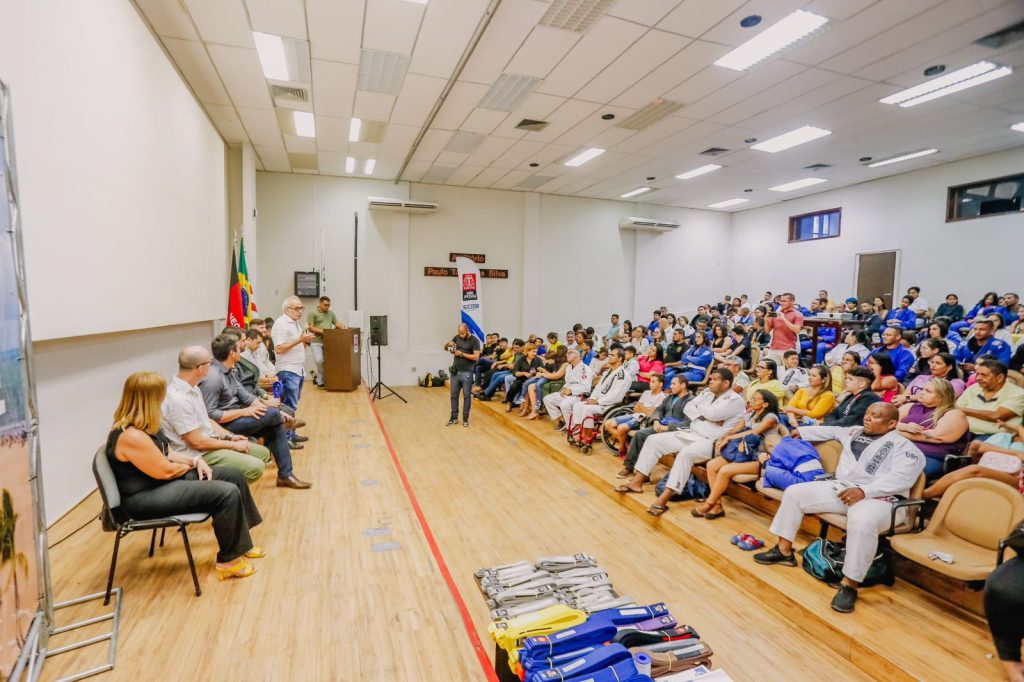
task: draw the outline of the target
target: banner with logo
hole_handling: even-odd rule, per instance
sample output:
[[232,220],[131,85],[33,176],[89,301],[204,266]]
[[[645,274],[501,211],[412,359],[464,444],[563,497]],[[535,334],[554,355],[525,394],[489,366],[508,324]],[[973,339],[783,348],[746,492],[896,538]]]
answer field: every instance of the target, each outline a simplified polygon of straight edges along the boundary
[[456,263],[460,285],[461,322],[467,324],[471,333],[483,342],[485,335],[483,331],[483,309],[480,288],[481,277],[477,264],[468,258],[461,256],[457,256]]
[[0,82],[0,227],[0,679],[7,679],[20,656],[39,604],[39,589],[37,565],[37,509],[32,487],[34,438],[29,407],[28,352],[24,280],[20,275],[22,260],[18,233],[16,179],[14,175],[8,113],[9,101],[5,86]]

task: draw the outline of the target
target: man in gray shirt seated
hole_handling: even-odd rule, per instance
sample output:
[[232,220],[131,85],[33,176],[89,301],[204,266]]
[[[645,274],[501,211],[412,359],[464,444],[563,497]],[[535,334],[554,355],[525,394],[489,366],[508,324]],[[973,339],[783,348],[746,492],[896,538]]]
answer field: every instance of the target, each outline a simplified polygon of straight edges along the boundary
[[206,376],[199,384],[209,417],[228,430],[238,435],[262,437],[269,448],[278,466],[277,487],[304,489],[311,487],[311,483],[300,480],[293,474],[291,457],[282,414],[276,406],[269,406],[245,389],[230,370],[237,362],[241,352],[241,341],[236,335],[221,334],[211,342],[213,361]]

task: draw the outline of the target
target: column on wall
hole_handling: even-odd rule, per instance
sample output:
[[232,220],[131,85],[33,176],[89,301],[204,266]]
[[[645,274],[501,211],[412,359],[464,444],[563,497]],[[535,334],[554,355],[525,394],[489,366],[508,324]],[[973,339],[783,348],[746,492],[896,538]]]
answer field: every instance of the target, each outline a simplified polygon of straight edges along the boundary
[[540,328],[540,309],[542,298],[541,281],[541,263],[535,258],[530,258],[527,254],[537,254],[541,246],[541,227],[540,194],[532,192],[523,192],[524,208],[523,233],[523,256],[521,265],[522,277],[522,307],[520,332]]

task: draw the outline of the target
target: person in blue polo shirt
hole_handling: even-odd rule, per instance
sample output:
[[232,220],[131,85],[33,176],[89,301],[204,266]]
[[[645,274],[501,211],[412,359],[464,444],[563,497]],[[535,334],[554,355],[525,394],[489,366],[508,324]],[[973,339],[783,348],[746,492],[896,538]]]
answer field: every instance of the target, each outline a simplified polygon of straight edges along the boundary
[[990,318],[979,317],[973,322],[974,335],[957,348],[953,355],[963,370],[967,372],[973,372],[976,359],[983,355],[989,355],[1005,365],[1009,363],[1011,355],[1011,348],[1006,342],[994,336],[995,324]]
[[[883,346],[871,353],[887,352],[894,365],[896,379],[901,382],[905,379],[909,370],[915,363],[915,358],[912,352],[902,345],[902,330],[900,326],[889,326],[884,329],[881,336]],[[869,355],[862,360],[862,365],[867,365]]]
[[893,320],[900,322],[904,329],[914,330],[916,326],[917,315],[910,307],[915,300],[909,296],[903,296],[899,305],[900,306],[889,311],[885,318],[885,322],[887,323]]

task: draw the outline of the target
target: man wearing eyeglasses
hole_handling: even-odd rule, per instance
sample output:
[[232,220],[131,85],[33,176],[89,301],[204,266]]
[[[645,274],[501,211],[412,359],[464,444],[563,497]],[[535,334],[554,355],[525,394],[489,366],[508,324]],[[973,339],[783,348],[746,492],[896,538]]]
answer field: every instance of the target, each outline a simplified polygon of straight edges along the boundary
[[[289,296],[282,304],[283,313],[273,324],[271,336],[276,356],[275,365],[278,377],[282,384],[282,402],[296,411],[300,399],[304,378],[305,350],[316,335],[303,329],[299,322],[305,308],[299,297]],[[287,432],[291,449],[302,449],[301,443],[308,437],[296,435],[294,429]]]

